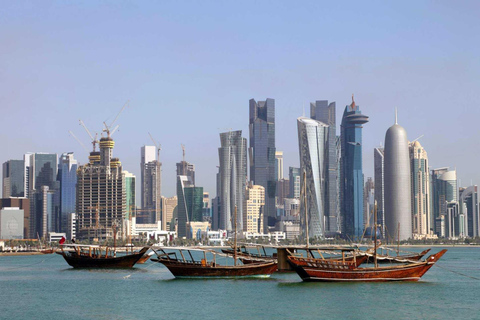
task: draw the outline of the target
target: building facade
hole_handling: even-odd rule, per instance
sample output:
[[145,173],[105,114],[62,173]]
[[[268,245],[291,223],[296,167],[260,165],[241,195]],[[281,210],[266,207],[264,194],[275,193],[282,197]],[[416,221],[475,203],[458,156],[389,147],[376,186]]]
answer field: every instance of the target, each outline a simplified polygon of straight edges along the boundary
[[246,193],[244,206],[245,210],[243,218],[243,231],[253,233],[263,233],[263,226],[262,222],[263,218],[263,212],[265,204],[265,191],[264,187],[250,184],[246,189]]
[[298,199],[300,198],[300,191],[301,185],[300,178],[301,180],[300,168],[290,167],[289,168],[289,195],[291,198]]
[[325,229],[327,232],[334,233],[340,231],[340,220],[338,216],[338,205],[339,197],[337,184],[338,180],[337,144],[336,129],[336,103],[334,102],[329,103],[328,100],[320,100],[310,104],[310,117],[316,120],[328,125],[327,158],[326,168],[327,172],[326,177],[326,195],[325,218]]
[[304,117],[297,118],[299,146],[300,164],[300,170],[306,174],[301,176],[301,185],[306,185],[306,199],[307,203],[301,198],[301,213],[308,212],[308,221],[305,221],[304,214],[301,214],[301,227],[302,231],[306,231],[306,224],[308,223],[309,228],[308,232],[310,237],[319,237],[321,238],[325,236],[325,224],[326,218],[325,214],[327,187],[326,183],[327,177],[328,145],[328,125],[312,119]]
[[269,99],[256,102],[253,98],[249,102],[249,122],[250,144],[249,150],[250,166],[250,179],[254,185],[262,185],[265,189],[265,209],[264,230],[274,226],[276,221],[276,205],[275,201],[276,193],[275,152],[276,154],[275,139],[275,99]]
[[461,237],[478,237],[480,234],[480,220],[479,205],[478,190],[478,186],[474,185],[469,187],[460,189],[459,206],[459,212],[461,217],[459,235]]
[[362,151],[362,134],[363,124],[368,123],[368,117],[362,114],[352,97],[352,104],[346,106],[342,117],[340,141],[341,150],[340,169],[340,211],[341,217],[342,233],[348,237],[355,239],[360,239],[363,234],[363,223],[364,219],[363,206],[363,174]]
[[25,188],[24,173],[24,160],[10,160],[3,163],[2,188],[2,192],[3,198],[16,197],[25,197],[25,193],[24,186]]
[[384,195],[384,148],[378,147],[374,149],[374,189],[375,201],[377,205],[377,225],[379,226],[380,230],[382,236],[385,237],[385,220]]
[[60,184],[60,232],[68,233],[68,227],[67,227],[69,216],[70,214],[75,212],[76,206],[76,191],[78,162],[74,157],[73,151],[68,153],[64,153],[60,156],[58,166],[58,177]]

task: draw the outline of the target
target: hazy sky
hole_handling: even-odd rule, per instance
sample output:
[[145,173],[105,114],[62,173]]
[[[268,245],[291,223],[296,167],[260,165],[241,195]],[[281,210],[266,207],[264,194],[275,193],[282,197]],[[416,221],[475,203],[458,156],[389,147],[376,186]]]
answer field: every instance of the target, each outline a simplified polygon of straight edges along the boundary
[[81,164],[86,163],[88,154],[69,134],[70,129],[90,149],[89,138],[77,121],[82,118],[91,131],[101,132],[103,121],[111,122],[127,100],[131,102],[118,119],[119,129],[113,136],[116,142],[114,156],[119,157],[124,169],[134,173],[140,182],[140,146],[151,144],[148,131],[162,144],[161,158],[163,169],[162,194],[172,196],[175,192],[175,163],[182,159],[181,143],[186,144],[186,160],[196,165],[196,183],[214,195],[218,160],[219,132],[242,129],[244,137],[248,138],[248,99],[276,99],[276,149],[284,151],[285,169],[299,164],[296,119],[304,113],[309,116],[309,102],[320,100],[336,101],[338,128],[345,107],[354,92],[356,102],[371,121],[363,127],[364,177],[373,176],[373,148],[383,143],[386,130],[394,123],[394,108],[398,106],[399,122],[406,129],[410,140],[424,134],[420,141],[427,150],[431,167],[457,167],[460,185],[479,184],[480,98],[479,21],[480,1],[153,1],[1,1],[0,6],[0,160],[19,159],[27,152],[74,152]]

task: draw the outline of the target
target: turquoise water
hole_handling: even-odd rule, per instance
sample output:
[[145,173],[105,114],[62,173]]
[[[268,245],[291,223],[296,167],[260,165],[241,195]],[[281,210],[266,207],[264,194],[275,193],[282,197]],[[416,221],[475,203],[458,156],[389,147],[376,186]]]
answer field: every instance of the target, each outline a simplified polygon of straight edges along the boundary
[[[227,279],[209,280],[175,279],[166,268],[157,263],[148,262],[131,270],[78,270],[70,268],[60,255],[7,257],[0,257],[0,319],[229,319],[455,319],[480,319],[480,248],[463,248],[455,247],[450,249],[434,267],[418,283],[303,283],[295,273],[273,275],[266,279]],[[432,248],[433,253],[443,248]]]

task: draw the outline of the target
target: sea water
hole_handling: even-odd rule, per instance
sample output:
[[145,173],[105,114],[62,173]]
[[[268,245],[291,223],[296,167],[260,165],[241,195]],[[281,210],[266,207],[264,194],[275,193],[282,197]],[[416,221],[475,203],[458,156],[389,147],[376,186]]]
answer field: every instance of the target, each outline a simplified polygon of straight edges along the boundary
[[[149,261],[132,269],[116,270],[100,270],[74,269],[68,266],[61,255],[14,256],[0,257],[0,319],[213,319],[480,319],[480,247],[450,247],[445,255],[417,282],[359,283],[303,283],[296,273],[275,273],[270,278],[236,279],[175,279],[163,265]],[[438,252],[443,248],[435,247],[430,252]],[[425,248],[413,248],[419,252]]]

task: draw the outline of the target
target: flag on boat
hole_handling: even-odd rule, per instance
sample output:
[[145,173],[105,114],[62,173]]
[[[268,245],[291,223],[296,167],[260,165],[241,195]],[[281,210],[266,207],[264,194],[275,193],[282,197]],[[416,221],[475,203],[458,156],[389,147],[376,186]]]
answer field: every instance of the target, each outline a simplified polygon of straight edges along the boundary
[[59,242],[60,245],[61,243],[61,245],[65,243],[66,240],[64,236],[63,235]]

